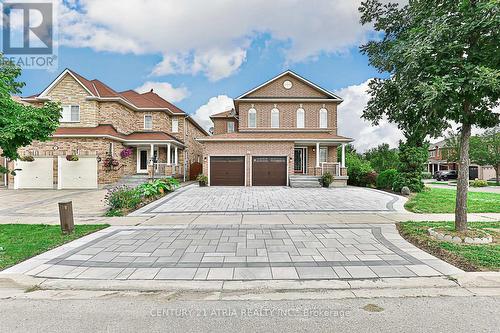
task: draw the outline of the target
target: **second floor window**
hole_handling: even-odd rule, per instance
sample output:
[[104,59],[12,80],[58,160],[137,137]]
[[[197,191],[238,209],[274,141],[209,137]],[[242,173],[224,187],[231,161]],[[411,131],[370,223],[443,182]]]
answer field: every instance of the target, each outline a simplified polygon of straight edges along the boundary
[[174,133],[178,133],[179,129],[178,119],[176,118],[172,118],[172,132]]
[[328,126],[328,113],[327,109],[323,108],[321,108],[319,114],[320,112],[320,126],[318,127],[323,128],[327,128]]
[[149,130],[153,129],[153,119],[151,115],[145,115],[144,118],[144,129]]
[[250,108],[248,112],[248,127],[251,128],[256,128],[256,110],[254,108]]
[[273,108],[271,111],[271,128],[279,128],[279,111],[277,108]]
[[63,106],[62,109],[62,114],[60,120],[60,122],[79,122],[80,120],[80,109],[79,105],[71,105],[67,106]]
[[304,128],[305,126],[305,112],[303,108],[299,108],[297,111],[296,117],[297,121],[297,128]]
[[235,123],[233,121],[229,121],[228,123],[227,121],[227,133],[234,133],[235,129]]

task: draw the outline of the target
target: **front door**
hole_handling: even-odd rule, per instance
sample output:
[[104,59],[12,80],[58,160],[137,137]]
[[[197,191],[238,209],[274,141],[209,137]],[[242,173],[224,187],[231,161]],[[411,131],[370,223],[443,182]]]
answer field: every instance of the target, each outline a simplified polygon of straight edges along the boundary
[[149,150],[147,149],[138,149],[137,160],[137,173],[147,173],[148,170],[147,170],[149,159]]
[[304,173],[305,169],[304,167],[305,165],[305,149],[303,148],[295,148],[294,151],[294,173]]

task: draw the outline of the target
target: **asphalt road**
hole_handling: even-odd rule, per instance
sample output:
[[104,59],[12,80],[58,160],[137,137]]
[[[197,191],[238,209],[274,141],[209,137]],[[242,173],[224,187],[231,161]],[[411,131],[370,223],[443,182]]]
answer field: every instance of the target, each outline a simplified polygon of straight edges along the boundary
[[[500,297],[486,297],[383,298],[371,299],[315,300],[289,301],[180,301],[143,296],[135,297],[128,296],[105,299],[77,300],[40,300],[26,299],[0,300],[0,331],[5,332],[186,332],[497,332],[500,325]],[[370,304],[377,306],[368,306],[367,310],[363,308]],[[372,312],[378,308],[382,312]]]

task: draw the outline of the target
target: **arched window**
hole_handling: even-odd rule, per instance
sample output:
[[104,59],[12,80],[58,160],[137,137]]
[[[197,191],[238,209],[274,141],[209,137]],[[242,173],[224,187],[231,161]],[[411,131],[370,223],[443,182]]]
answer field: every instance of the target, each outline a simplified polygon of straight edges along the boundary
[[328,113],[327,109],[323,108],[321,108],[319,112],[320,116],[320,128],[327,128],[328,126]]
[[301,106],[298,110],[297,108],[296,117],[296,124],[297,128],[304,128],[305,126],[305,112],[303,108]]
[[252,107],[252,108],[249,109],[248,114],[248,127],[251,128],[256,128],[256,109]]
[[271,128],[279,128],[279,111],[277,108],[273,108],[271,111]]

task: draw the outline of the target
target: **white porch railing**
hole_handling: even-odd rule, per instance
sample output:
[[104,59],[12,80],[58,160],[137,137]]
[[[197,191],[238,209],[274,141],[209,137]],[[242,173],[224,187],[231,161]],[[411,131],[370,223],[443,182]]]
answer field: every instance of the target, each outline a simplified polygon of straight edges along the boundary
[[334,176],[340,176],[340,170],[341,170],[339,162],[322,162],[321,165],[321,175],[323,175],[327,172],[329,172]]
[[167,177],[174,176],[172,177],[181,176],[182,174],[182,165],[170,165],[167,163],[154,163],[153,166],[153,178],[163,177]]

